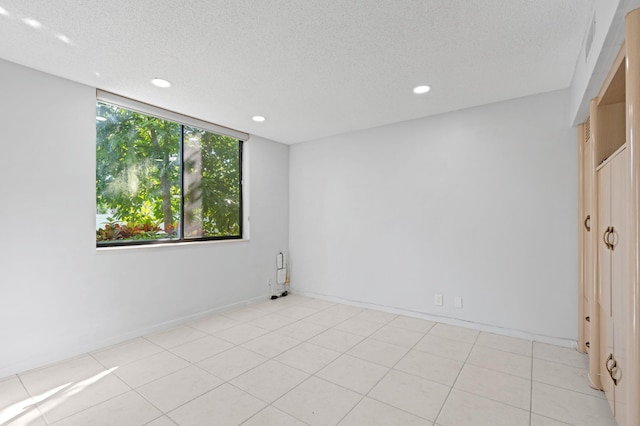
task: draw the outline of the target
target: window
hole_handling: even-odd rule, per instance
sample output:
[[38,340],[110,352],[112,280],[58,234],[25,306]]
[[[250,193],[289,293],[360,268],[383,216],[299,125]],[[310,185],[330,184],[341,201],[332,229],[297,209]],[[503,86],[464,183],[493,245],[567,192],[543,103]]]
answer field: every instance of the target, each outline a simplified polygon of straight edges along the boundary
[[[242,140],[232,134],[243,134],[113,95],[102,92],[104,100],[99,96],[96,106],[96,238],[97,246],[106,246],[220,239],[237,239],[242,237]],[[231,135],[209,129],[222,129]]]

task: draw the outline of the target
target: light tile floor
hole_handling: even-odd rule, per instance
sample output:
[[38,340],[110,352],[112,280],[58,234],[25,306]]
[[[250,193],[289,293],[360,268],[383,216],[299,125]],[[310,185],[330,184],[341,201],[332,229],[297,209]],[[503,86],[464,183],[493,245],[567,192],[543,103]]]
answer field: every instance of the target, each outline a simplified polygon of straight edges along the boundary
[[347,425],[510,426],[615,425],[603,394],[587,386],[587,357],[574,350],[340,304],[293,295],[273,301],[269,300],[192,322],[52,365],[0,380],[0,425],[110,425],[175,425]]

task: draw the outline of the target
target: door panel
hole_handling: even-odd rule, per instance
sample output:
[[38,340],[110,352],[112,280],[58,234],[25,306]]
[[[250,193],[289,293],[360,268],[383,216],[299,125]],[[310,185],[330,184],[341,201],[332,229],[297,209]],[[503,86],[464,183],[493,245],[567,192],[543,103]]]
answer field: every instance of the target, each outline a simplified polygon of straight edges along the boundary
[[629,160],[628,149],[624,149],[611,161],[611,217],[613,229],[613,249],[611,253],[611,286],[613,331],[614,355],[616,362],[614,376],[617,380],[615,391],[615,415],[620,425],[626,425],[626,405],[629,380],[625,377],[627,362],[627,353],[628,349],[627,340],[628,325],[630,321],[628,302],[631,296],[629,282],[629,250],[628,198]]
[[[585,151],[584,176],[584,211],[585,217],[583,220],[588,223],[591,229],[588,232],[586,226],[582,227],[584,234],[583,242],[584,246],[583,251],[583,294],[585,299],[583,313],[583,317],[595,317],[597,314],[596,310],[597,306],[595,299],[595,290],[594,286],[595,278],[595,256],[593,244],[593,234],[597,232],[595,228],[595,222],[596,216],[593,210],[594,168],[593,158],[594,154],[593,149],[593,144],[590,139],[586,142]],[[584,341],[589,343],[591,347],[596,344],[599,339],[592,337],[591,333],[594,332],[597,334],[597,330],[591,331],[590,322],[586,322],[586,318],[581,318],[584,323]],[[587,353],[591,353],[591,348],[585,348]]]
[[611,200],[611,170],[609,163],[599,170],[597,175],[598,193],[597,244],[598,266],[598,302],[605,311],[607,315],[600,320],[606,320],[610,318],[611,314],[611,290],[610,286],[611,272],[611,252],[604,241],[611,223],[611,212],[610,208]]
[[[590,224],[593,225],[595,218],[592,209],[592,199],[593,183],[592,179],[593,167],[593,145],[590,140],[586,143],[585,152],[586,156],[585,167],[584,196],[584,201],[585,221],[587,216],[590,217]],[[594,281],[593,270],[594,256],[592,250],[592,234],[595,230],[588,231],[583,227],[585,233],[584,242],[584,283],[585,281],[584,295],[590,303],[593,299],[593,289]],[[586,315],[590,315],[591,310],[586,310]]]
[[601,168],[597,174],[598,207],[597,228],[598,284],[598,304],[600,308],[600,367],[601,383],[612,411],[615,412],[614,386],[607,367],[612,364],[614,338],[613,321],[611,307],[611,251],[606,243],[611,223],[611,162]]
[[600,376],[602,387],[610,406],[612,413],[615,413],[614,386],[611,378],[607,369],[607,362],[612,353],[613,345],[613,325],[611,321],[606,319],[607,314],[604,308],[600,307],[600,315],[601,319],[600,324],[600,358],[601,362],[600,369]]

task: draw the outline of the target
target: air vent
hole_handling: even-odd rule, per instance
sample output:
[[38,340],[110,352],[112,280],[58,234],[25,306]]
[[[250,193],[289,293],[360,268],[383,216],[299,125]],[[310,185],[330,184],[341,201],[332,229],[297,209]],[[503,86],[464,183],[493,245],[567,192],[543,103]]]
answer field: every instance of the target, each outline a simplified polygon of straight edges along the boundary
[[591,130],[590,121],[590,117],[588,117],[585,123],[585,143],[589,141],[591,137]]
[[591,21],[585,40],[585,56],[584,54],[585,59],[585,63],[587,62],[592,48],[595,32],[596,28],[596,24],[595,15],[594,15]]

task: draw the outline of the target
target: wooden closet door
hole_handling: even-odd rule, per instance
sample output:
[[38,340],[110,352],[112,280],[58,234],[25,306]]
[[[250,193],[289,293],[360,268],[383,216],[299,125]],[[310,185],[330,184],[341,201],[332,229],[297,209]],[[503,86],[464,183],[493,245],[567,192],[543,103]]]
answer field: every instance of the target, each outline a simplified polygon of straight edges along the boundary
[[616,366],[612,372],[617,382],[615,386],[615,415],[619,425],[628,425],[626,417],[628,386],[629,381],[625,375],[628,371],[627,366],[627,355],[628,347],[627,340],[628,326],[631,320],[628,307],[628,302],[630,297],[629,274],[629,239],[630,235],[628,220],[629,156],[628,149],[624,149],[611,160],[611,223],[614,228],[611,240],[613,247],[611,254],[611,287],[614,355]]
[[[590,138],[585,147],[585,161],[584,200],[585,224],[583,224],[584,239],[583,266],[585,308],[584,313],[585,316],[591,316],[595,306],[597,306],[594,300],[594,277],[593,273],[594,263],[594,259],[592,239],[592,234],[597,231],[593,228],[587,232],[586,225],[592,226],[595,223],[593,210],[592,212],[593,170],[593,144]],[[585,322],[586,334],[586,342],[591,340],[590,322]],[[585,219],[588,215],[589,220]]]
[[613,322],[611,304],[611,253],[605,241],[611,222],[611,163],[607,163],[597,172],[598,200],[598,228],[597,232],[598,278],[598,304],[600,311],[600,373],[601,383],[612,411],[615,412],[614,385],[607,368],[607,362],[611,365],[613,353]]

